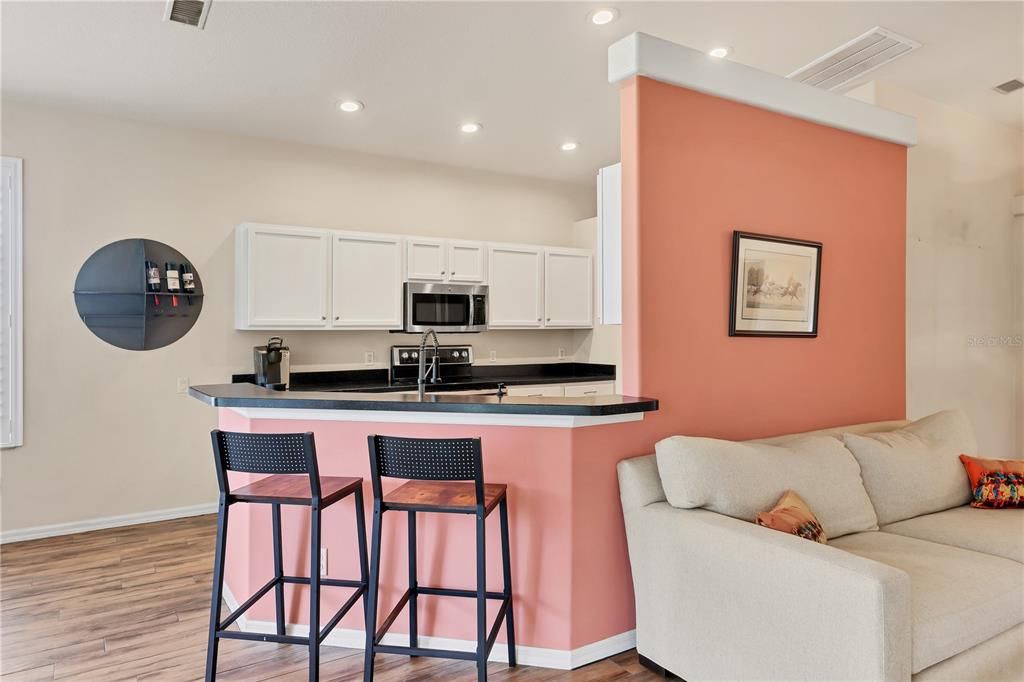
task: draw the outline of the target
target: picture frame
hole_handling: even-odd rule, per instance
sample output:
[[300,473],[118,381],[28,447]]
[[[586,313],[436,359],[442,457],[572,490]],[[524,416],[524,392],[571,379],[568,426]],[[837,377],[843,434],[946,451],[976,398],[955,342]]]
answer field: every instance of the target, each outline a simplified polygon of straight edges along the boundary
[[739,231],[734,231],[733,236],[729,323],[729,336],[782,337],[815,338],[818,334],[818,321],[822,243],[797,239]]

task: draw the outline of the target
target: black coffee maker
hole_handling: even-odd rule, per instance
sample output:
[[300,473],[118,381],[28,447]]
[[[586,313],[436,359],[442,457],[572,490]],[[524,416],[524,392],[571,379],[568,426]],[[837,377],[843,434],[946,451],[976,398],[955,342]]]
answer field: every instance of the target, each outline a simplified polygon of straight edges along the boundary
[[254,347],[254,371],[256,384],[276,390],[284,390],[288,388],[290,368],[290,352],[288,347],[283,345],[283,341],[281,337],[274,336],[269,339],[267,345]]

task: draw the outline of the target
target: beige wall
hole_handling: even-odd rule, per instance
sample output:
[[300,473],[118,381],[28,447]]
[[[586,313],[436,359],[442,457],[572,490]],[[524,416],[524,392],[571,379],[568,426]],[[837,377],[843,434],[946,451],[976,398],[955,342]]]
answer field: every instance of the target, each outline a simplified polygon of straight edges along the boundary
[[575,356],[582,361],[615,365],[616,369],[616,393],[622,393],[622,378],[621,365],[622,361],[621,338],[622,325],[609,325],[597,324],[600,318],[600,274],[597,253],[598,229],[598,218],[594,217],[576,222],[573,227],[575,247],[594,250],[595,255],[594,266],[595,283],[594,294],[595,327],[591,330],[579,330],[574,333]]
[[1023,409],[1020,384],[1024,379],[1021,347],[1013,338],[1022,332],[1017,308],[1022,286],[1022,274],[1011,202],[1024,186],[1022,132],[879,82],[861,88],[853,95],[918,119],[920,143],[910,150],[908,160],[907,339],[908,417],[916,418],[946,407],[966,409],[975,424],[982,454],[999,458],[1020,458],[1024,444],[1021,428]]
[[[572,222],[594,213],[593,189],[340,152],[328,149],[160,126],[3,101],[1,154],[24,158],[25,426],[23,447],[2,452],[2,529],[8,530],[210,503],[216,496],[208,432],[215,424],[214,410],[176,392],[176,378],[187,376],[192,384],[228,381],[229,373],[251,369],[251,347],[266,340],[267,333],[233,330],[233,228],[246,221],[562,245],[573,244]],[[125,237],[145,237],[169,243],[187,256],[200,272],[207,294],[201,319],[187,336],[168,348],[130,353],[97,340],[78,319],[71,294],[79,266],[96,248]],[[413,339],[380,332],[298,332],[285,334],[295,365],[360,365],[367,349],[383,360],[390,344]],[[571,353],[578,340],[572,331],[504,331],[445,340],[472,343],[482,358],[495,349],[500,359],[556,357],[559,347]]]

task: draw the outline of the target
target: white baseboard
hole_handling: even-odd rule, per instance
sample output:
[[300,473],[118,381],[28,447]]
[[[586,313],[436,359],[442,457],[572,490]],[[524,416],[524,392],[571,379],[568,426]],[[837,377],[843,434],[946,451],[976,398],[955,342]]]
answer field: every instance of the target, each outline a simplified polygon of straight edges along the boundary
[[[518,663],[528,666],[564,670],[571,670],[635,648],[636,644],[636,630],[631,630],[572,650],[563,650],[519,645],[516,649]],[[365,649],[365,630],[349,629],[337,627],[324,640],[323,645],[357,649]],[[420,635],[418,641],[422,647],[463,651],[473,651],[476,647],[476,641]],[[252,620],[243,615],[236,621],[242,631],[272,634],[276,632],[276,624],[272,622]],[[507,647],[500,643],[494,644],[488,661],[507,663]],[[382,642],[391,645],[408,646],[408,634],[387,634]],[[308,625],[287,624],[285,632],[289,635],[304,637],[308,636]],[[224,600],[231,611],[236,610],[239,604],[225,584]]]
[[139,524],[216,513],[219,505],[215,502],[205,504],[98,518],[79,521],[9,530],[0,532],[0,544],[4,544],[23,541]]

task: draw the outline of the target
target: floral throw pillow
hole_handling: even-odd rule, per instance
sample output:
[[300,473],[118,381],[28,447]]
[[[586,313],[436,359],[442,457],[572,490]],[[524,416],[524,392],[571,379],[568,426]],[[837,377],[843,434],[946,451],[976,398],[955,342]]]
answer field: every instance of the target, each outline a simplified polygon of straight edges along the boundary
[[1015,508],[1024,507],[1024,474],[1013,472],[988,472],[981,476],[973,492],[972,506],[982,508]]
[[819,521],[806,503],[794,491],[790,490],[783,495],[772,509],[758,514],[755,521],[758,525],[788,533],[823,544],[827,543],[827,537]]

